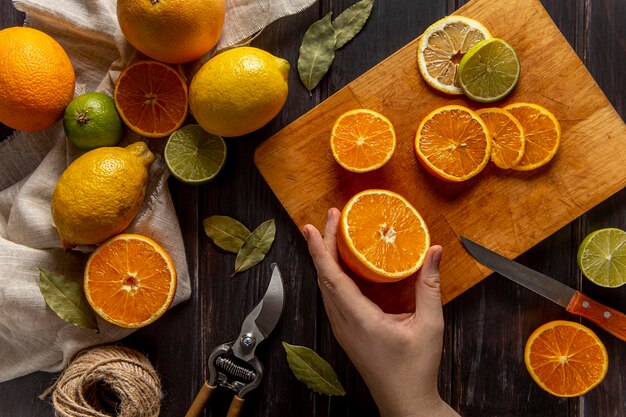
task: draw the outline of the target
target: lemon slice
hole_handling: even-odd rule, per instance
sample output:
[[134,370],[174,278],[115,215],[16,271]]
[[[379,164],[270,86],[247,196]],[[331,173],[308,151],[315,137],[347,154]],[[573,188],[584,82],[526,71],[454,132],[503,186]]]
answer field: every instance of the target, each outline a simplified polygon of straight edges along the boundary
[[461,95],[463,91],[457,81],[457,69],[462,58],[473,46],[483,40],[492,38],[490,32],[480,23],[475,20],[461,16],[448,16],[436,22],[426,29],[419,41],[417,54],[419,71],[426,82],[432,87],[444,93]]
[[520,71],[520,61],[513,47],[502,39],[495,38],[484,40],[472,47],[461,60],[458,69],[458,81],[465,95],[472,100],[480,102],[492,102],[500,100],[509,94],[518,82]]
[[607,228],[593,232],[586,237],[581,244],[578,251],[577,258],[578,264],[583,274],[590,280],[598,285],[605,287],[618,287],[626,283],[626,232],[622,230],[614,228]]
[[202,184],[211,180],[221,171],[226,159],[226,146],[224,141],[221,137],[208,133],[195,123],[184,127],[171,134],[166,145],[164,152],[165,161],[170,171],[177,179],[190,184]]

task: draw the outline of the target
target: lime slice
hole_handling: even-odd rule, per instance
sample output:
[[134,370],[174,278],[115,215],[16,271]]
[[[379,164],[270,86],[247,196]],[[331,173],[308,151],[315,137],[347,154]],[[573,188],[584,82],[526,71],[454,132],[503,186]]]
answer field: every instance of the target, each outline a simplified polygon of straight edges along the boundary
[[480,102],[492,102],[502,99],[512,91],[518,81],[520,72],[520,62],[514,49],[502,39],[494,38],[481,41],[471,48],[460,61],[458,75],[458,82],[465,95],[470,99]]
[[226,146],[224,141],[221,137],[208,133],[196,124],[185,126],[171,134],[165,147],[164,155],[166,163],[170,171],[177,179],[190,184],[202,184],[211,180],[219,173],[225,163],[226,155]]
[[608,228],[593,232],[584,239],[579,248],[577,258],[579,267],[583,273],[588,279],[597,284],[604,287],[618,287],[626,283],[626,232],[622,230],[614,228]]

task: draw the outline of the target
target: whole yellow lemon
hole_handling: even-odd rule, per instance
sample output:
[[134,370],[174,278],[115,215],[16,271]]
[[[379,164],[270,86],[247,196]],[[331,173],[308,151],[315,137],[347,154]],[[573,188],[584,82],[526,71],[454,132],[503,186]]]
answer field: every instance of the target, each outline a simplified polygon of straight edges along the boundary
[[155,158],[144,142],[136,142],[124,148],[118,147],[102,147],[89,151],[70,164],[60,177],[52,194],[51,205],[52,216],[64,248],[69,249],[78,245],[98,244],[119,233],[129,226],[137,214],[143,202],[148,175],[148,167]]
[[211,50],[217,43],[221,35],[225,14],[225,0],[117,0],[117,15],[121,30],[128,41],[141,52],[153,59],[168,63],[182,63],[192,61],[201,57]]
[[286,102],[288,91],[288,74],[290,66],[287,61],[260,49],[251,47],[239,47],[218,54],[203,65],[193,78],[189,90],[189,101],[192,114],[203,129],[216,135],[230,137],[243,135],[259,129],[278,114]]

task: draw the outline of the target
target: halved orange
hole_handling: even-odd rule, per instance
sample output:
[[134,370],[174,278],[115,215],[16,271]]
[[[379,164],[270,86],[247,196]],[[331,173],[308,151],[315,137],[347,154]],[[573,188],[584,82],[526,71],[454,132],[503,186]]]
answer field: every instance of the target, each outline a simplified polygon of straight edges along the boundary
[[337,242],[339,252],[346,265],[358,275],[373,282],[392,282],[401,280],[415,273],[421,267],[430,244],[430,236],[425,222],[419,212],[402,196],[387,190],[372,189],[361,192],[352,197],[342,211]]
[[332,129],[330,141],[331,151],[336,161],[344,168],[353,172],[365,172],[374,170],[381,167],[389,161],[395,149],[396,143],[395,131],[391,122],[384,116],[372,110],[366,109],[355,109],[342,114],[336,121]]
[[462,106],[450,105],[436,109],[423,119],[417,131],[415,142],[415,151],[419,161],[430,173],[441,179],[452,182],[459,182],[467,180],[479,173],[489,162],[491,151],[491,139],[487,127],[480,117],[473,111]]
[[185,81],[178,71],[168,65],[155,61],[138,61],[125,69],[120,75],[115,85],[114,98],[119,115],[131,130],[143,136],[150,137],[163,137],[169,135],[181,127],[187,115],[188,107],[188,89]]
[[486,125],[492,140],[491,159],[497,167],[504,169],[508,169],[518,164],[524,154],[525,143],[523,127],[508,111],[498,108],[484,108],[476,111]]
[[583,395],[598,385],[606,375],[608,368],[608,357],[606,349],[600,339],[588,328],[578,323],[567,321],[553,321],[543,325],[533,332],[526,343],[524,359],[529,372],[536,383],[550,394],[560,397],[571,397]]
[[431,87],[448,94],[464,94],[458,81],[457,73],[459,64],[464,55],[475,45],[481,41],[492,37],[486,27],[476,20],[461,16],[453,15],[439,20],[426,29],[419,39],[417,52],[418,68],[423,78]]
[[542,106],[531,103],[514,103],[503,108],[510,112],[519,122],[523,126],[525,141],[525,149],[524,154],[519,163],[511,169],[522,171],[526,171],[534,169],[547,164],[555,155],[560,144],[561,130],[559,122],[553,114]]
[[163,248],[150,238],[134,234],[120,234],[103,243],[92,253],[87,262],[84,275],[84,289],[87,300],[97,314],[109,322],[122,327],[137,328],[151,323],[161,316],[169,307],[175,295],[177,280],[176,269],[170,256]]

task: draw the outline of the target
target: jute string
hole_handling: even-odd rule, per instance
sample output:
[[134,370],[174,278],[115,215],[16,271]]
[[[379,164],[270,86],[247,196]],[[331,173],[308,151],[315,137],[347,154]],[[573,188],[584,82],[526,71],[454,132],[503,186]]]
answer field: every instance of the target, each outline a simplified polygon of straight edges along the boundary
[[106,345],[86,349],[78,353],[53,386],[43,393],[41,399],[46,398],[52,391],[52,400],[56,417],[157,417],[160,411],[161,387],[159,376],[147,358],[135,350],[119,346]]

